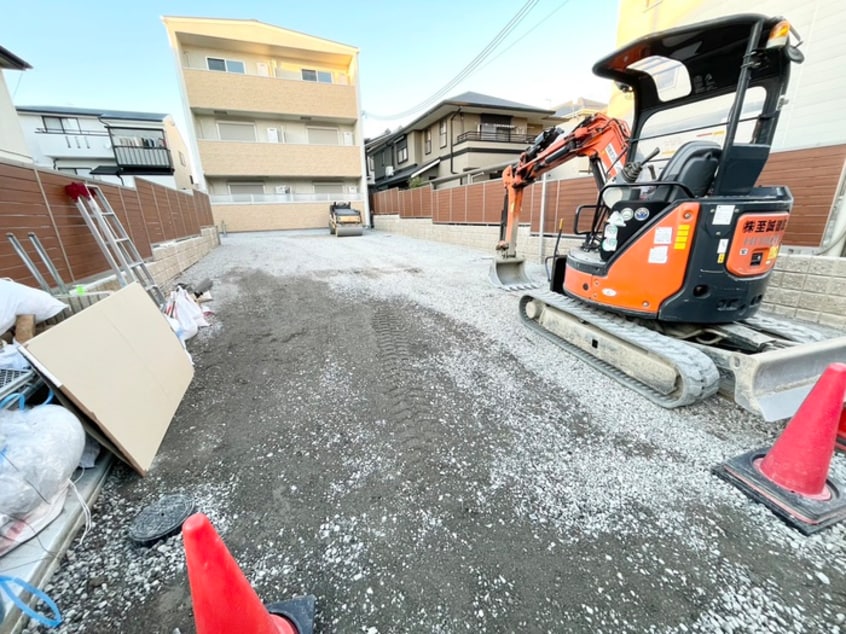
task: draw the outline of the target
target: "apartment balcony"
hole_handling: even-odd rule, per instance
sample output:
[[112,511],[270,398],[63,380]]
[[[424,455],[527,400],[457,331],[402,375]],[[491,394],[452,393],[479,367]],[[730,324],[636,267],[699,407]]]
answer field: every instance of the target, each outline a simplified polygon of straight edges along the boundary
[[45,156],[56,158],[111,159],[113,155],[109,134],[105,132],[88,131],[68,132],[40,128],[35,131],[39,135],[38,140],[39,149]]
[[529,145],[534,141],[535,135],[520,134],[507,130],[501,130],[499,131],[485,132],[473,131],[463,133],[456,138],[456,145],[463,143],[482,144],[487,147],[491,144],[517,144],[525,146]]
[[199,140],[198,144],[203,171],[207,177],[220,176],[267,176],[360,178],[362,174],[361,149],[355,146],[309,145],[206,140]]
[[352,202],[360,202],[364,200],[362,193],[292,193],[290,194],[242,194],[210,195],[210,203],[217,205],[257,205],[303,203],[328,203],[341,200]]
[[122,174],[141,175],[168,175],[173,174],[174,170],[170,152],[167,148],[159,147],[120,146],[116,145],[113,148],[116,162],[120,169]]
[[355,85],[330,84],[233,73],[183,68],[188,101],[192,109],[221,110],[231,112],[260,113],[283,113],[287,115],[327,118],[340,121],[354,122],[359,118]]

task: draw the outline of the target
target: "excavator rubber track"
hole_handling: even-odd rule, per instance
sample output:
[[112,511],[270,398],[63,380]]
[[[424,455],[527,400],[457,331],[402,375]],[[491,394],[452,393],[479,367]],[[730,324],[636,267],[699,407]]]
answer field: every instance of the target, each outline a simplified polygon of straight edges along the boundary
[[[691,345],[639,325],[623,317],[595,309],[563,295],[549,291],[531,291],[520,299],[520,314],[526,325],[591,366],[664,408],[676,408],[703,400],[718,392],[720,377],[717,367],[709,357]],[[618,367],[548,330],[531,316],[529,306],[533,301],[541,303],[544,311],[551,309],[560,313],[570,326],[589,339],[588,348],[606,347],[607,343],[598,343],[595,333],[626,350],[626,354],[639,362],[648,363],[658,362],[667,366],[668,371],[675,373],[674,379],[665,380],[659,385],[628,374]]]

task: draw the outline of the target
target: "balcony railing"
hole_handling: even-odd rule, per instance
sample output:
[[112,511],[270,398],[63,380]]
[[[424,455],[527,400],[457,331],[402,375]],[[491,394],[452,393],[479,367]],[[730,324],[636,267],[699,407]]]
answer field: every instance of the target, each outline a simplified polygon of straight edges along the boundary
[[43,128],[38,128],[34,131],[38,134],[59,135],[63,135],[68,149],[98,149],[97,145],[92,146],[92,141],[91,137],[108,137],[109,133],[104,131],[74,130],[67,131],[62,130]]
[[457,137],[457,143],[468,141],[474,141],[504,143],[512,143],[526,145],[531,144],[534,139],[533,135],[516,133],[506,130],[491,132],[483,132],[473,131],[463,133]]
[[242,194],[210,195],[211,204],[268,204],[341,201],[360,202],[364,199],[361,193],[293,193],[291,194]]
[[115,145],[113,148],[117,164],[122,167],[133,168],[157,168],[165,170],[173,168],[169,149],[156,147],[151,148],[132,146]]
[[[319,83],[326,85],[343,85],[345,86],[350,84],[348,76],[344,73],[336,72],[332,74],[332,80],[328,82],[324,81],[319,82],[314,79],[310,80],[303,79],[301,72],[285,70],[281,68],[277,68],[272,72],[268,69],[267,73],[262,73],[250,72],[246,69],[242,72],[225,71],[231,75],[243,75],[273,79],[280,79],[294,81],[300,81],[315,84]],[[185,68],[192,70],[200,70],[215,73],[223,73],[224,71],[211,70],[205,65],[194,63],[185,64]]]

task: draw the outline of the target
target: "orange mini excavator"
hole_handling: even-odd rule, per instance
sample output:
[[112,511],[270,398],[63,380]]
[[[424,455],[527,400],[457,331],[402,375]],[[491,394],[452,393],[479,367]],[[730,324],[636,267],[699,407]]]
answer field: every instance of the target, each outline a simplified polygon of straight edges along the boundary
[[[698,402],[721,389],[743,406],[771,421],[791,416],[827,363],[846,360],[846,339],[817,327],[758,313],[794,202],[786,186],[756,186],[770,151],[792,64],[804,58],[791,39],[792,29],[784,19],[753,15],[737,15],[645,36],[596,63],[593,73],[611,79],[634,100],[631,133],[626,123],[597,113],[568,133],[556,128],[546,129],[503,175],[506,199],[491,282],[508,290],[521,290],[520,310],[525,323],[573,354],[666,408]],[[533,290],[515,247],[524,188],[555,167],[580,155],[587,158],[600,192],[596,203],[576,209],[573,232],[584,238],[580,247],[552,257],[548,290]]]

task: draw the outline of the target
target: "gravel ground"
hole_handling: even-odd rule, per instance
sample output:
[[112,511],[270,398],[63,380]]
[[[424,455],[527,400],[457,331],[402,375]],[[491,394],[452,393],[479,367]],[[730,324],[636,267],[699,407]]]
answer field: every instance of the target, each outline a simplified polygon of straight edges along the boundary
[[[839,632],[846,629],[846,524],[806,538],[709,473],[713,464],[772,441],[778,431],[719,397],[684,410],[664,411],[585,366],[519,324],[517,296],[487,286],[489,259],[484,253],[377,232],[340,240],[320,232],[233,235],[183,277],[188,280],[213,279],[215,319],[190,345],[197,372],[148,476],[142,479],[121,465],[114,469],[93,511],[94,527],[83,542],[75,541],[47,589],[67,617],[59,632],[189,633],[194,631],[181,539],[178,535],[147,548],[132,545],[126,527],[141,508],[167,493],[188,492],[210,518],[264,601],[312,592],[318,598],[317,632]],[[846,459],[836,457],[833,474],[846,481]]]

